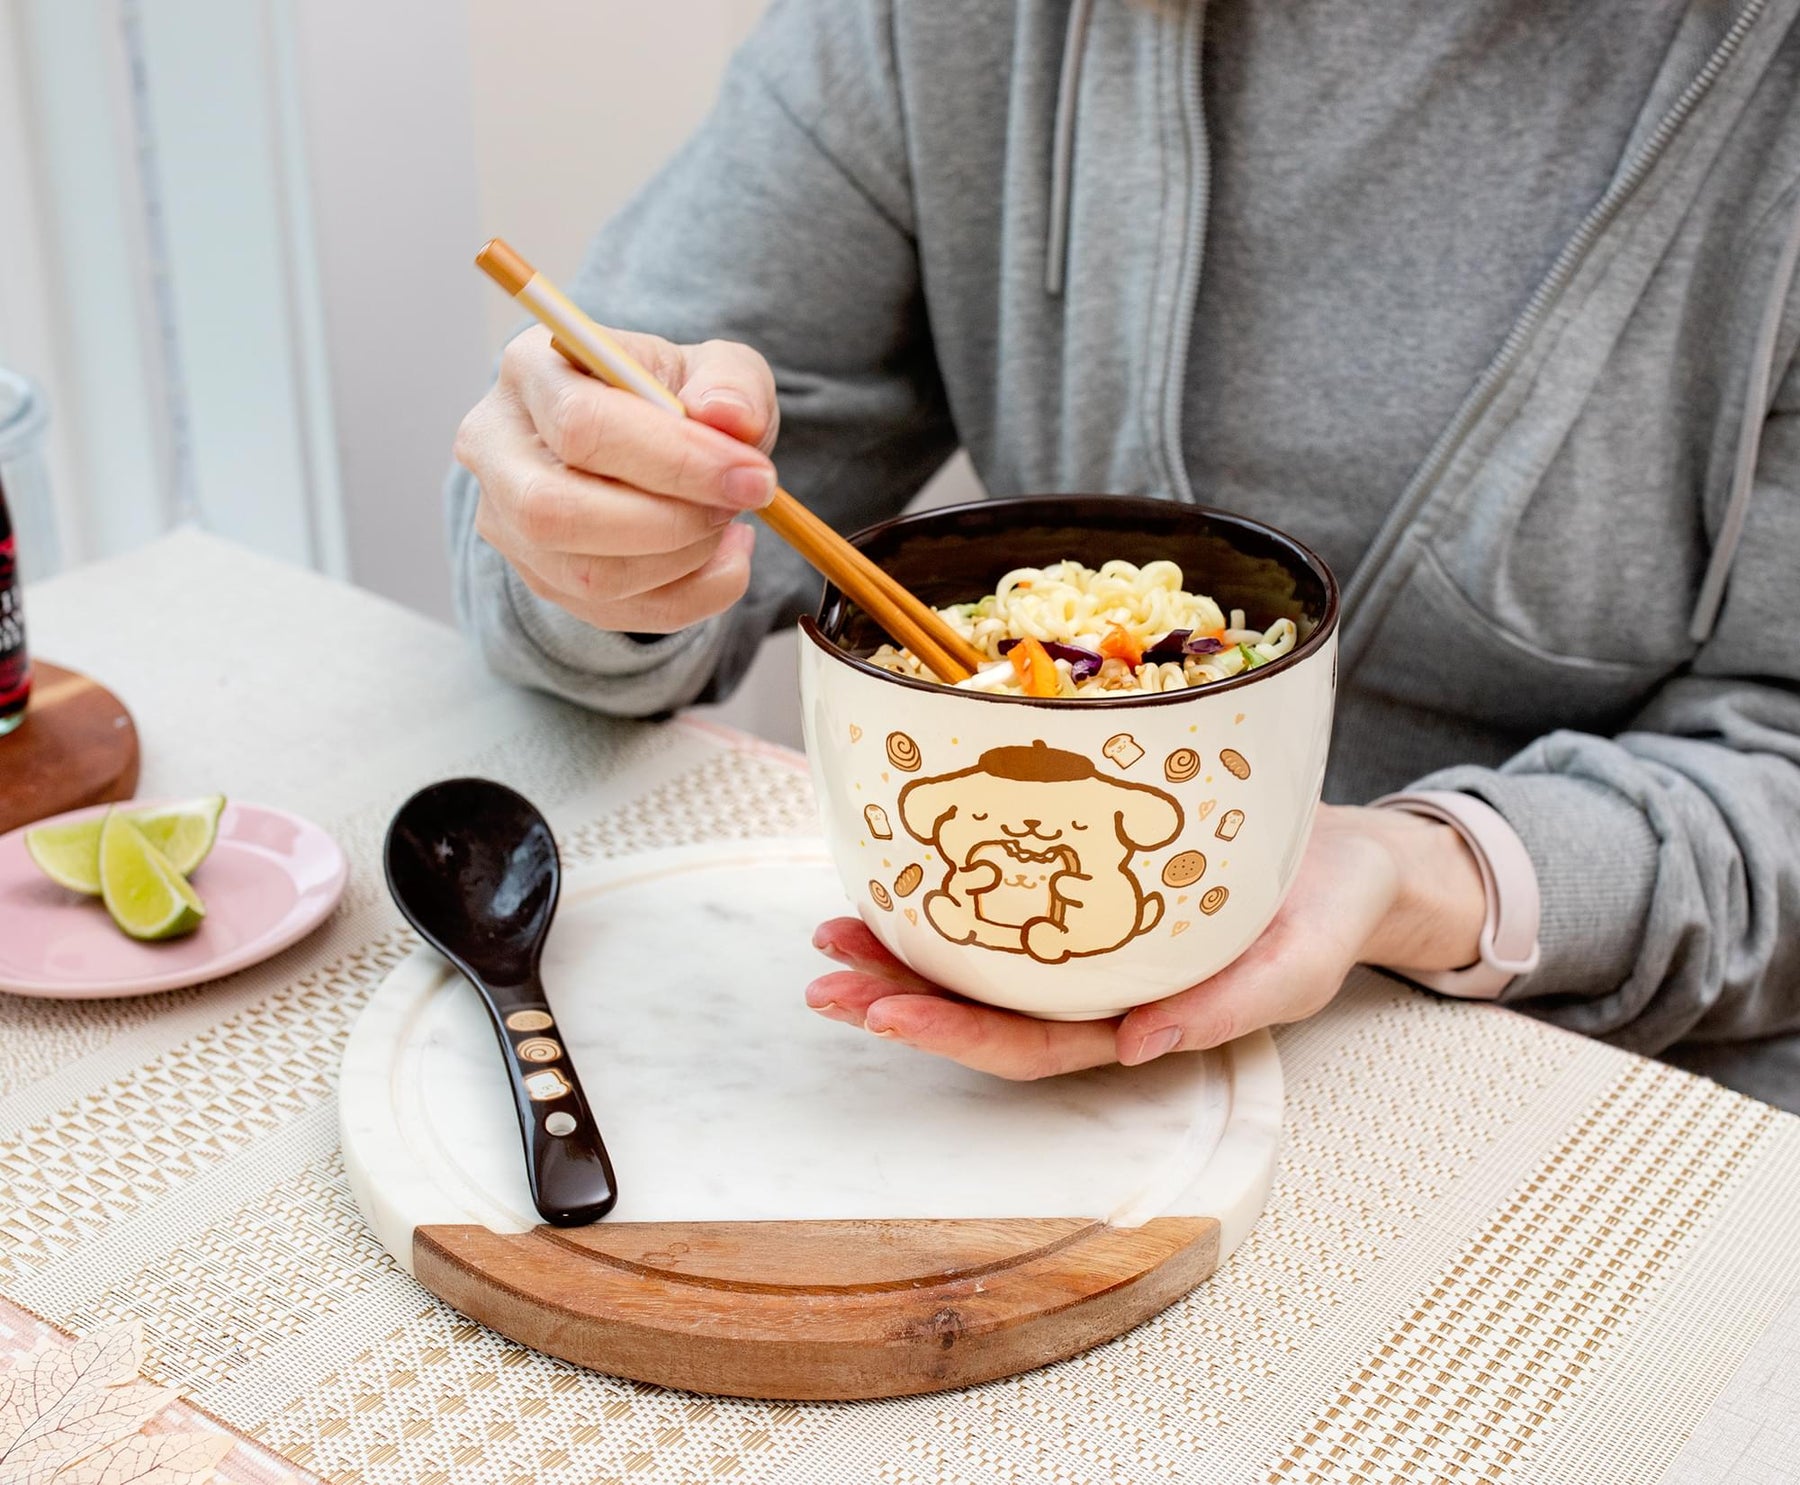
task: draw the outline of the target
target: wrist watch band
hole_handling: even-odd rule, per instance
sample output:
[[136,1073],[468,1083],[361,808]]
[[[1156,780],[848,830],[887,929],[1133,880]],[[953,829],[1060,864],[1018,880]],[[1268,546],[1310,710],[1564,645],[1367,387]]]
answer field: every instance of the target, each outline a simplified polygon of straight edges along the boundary
[[1539,963],[1540,894],[1535,869],[1518,834],[1501,814],[1471,794],[1449,791],[1417,791],[1392,794],[1374,801],[1374,807],[1399,809],[1439,821],[1455,829],[1470,849],[1478,865],[1486,897],[1486,917],[1479,941],[1480,957],[1474,964],[1457,970],[1427,971],[1389,965],[1410,979],[1443,995],[1466,999],[1496,999],[1516,977],[1532,972]]

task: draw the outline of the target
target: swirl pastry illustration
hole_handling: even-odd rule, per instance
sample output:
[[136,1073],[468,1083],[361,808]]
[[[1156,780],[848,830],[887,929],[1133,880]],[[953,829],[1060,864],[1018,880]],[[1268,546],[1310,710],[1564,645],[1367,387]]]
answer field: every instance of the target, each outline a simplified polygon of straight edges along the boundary
[[921,753],[915,741],[904,732],[894,731],[886,737],[886,752],[890,763],[894,768],[903,772],[916,772],[921,766]]
[[1180,748],[1171,753],[1165,761],[1164,768],[1165,777],[1171,782],[1178,783],[1187,782],[1196,776],[1201,765],[1200,755],[1194,750],[1189,748]]

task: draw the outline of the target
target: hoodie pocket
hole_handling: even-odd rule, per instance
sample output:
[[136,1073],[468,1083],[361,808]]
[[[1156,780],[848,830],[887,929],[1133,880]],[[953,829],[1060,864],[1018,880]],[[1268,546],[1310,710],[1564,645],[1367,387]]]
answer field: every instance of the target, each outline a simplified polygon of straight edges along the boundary
[[1467,597],[1428,548],[1420,553],[1401,592],[1394,598],[1359,663],[1353,683],[1357,689],[1408,709],[1446,716],[1506,734],[1515,745],[1560,727],[1607,735],[1623,730],[1673,671],[1667,664],[1623,662],[1539,647],[1502,626]]

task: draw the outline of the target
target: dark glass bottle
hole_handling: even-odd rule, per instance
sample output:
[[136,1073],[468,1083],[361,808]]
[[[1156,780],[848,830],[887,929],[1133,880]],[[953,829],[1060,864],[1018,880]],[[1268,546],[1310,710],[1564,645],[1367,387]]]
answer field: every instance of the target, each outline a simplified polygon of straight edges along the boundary
[[30,692],[31,672],[25,636],[22,597],[18,580],[13,531],[6,505],[4,488],[0,486],[0,735],[10,732],[23,720]]

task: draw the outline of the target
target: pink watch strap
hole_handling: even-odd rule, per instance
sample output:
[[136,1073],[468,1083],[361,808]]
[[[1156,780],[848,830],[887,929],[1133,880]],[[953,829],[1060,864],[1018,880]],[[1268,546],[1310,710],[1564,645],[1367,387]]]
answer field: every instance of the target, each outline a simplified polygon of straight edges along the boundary
[[1535,868],[1518,834],[1501,814],[1471,794],[1449,791],[1398,792],[1374,801],[1376,807],[1400,809],[1440,821],[1456,830],[1470,848],[1479,868],[1486,896],[1486,919],[1479,939],[1480,957],[1473,965],[1450,971],[1425,971],[1390,965],[1411,980],[1449,997],[1495,1000],[1517,976],[1530,973],[1539,963],[1540,894]]

